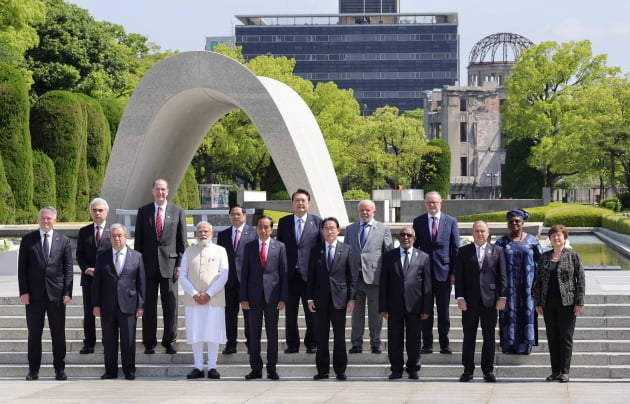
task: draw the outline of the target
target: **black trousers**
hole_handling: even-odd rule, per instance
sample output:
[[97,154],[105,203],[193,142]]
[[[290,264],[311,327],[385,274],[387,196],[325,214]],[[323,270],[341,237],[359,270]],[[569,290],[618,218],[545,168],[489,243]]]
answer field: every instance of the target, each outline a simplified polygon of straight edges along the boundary
[[333,368],[336,374],[345,373],[348,361],[346,347],[345,333],[346,315],[346,309],[336,309],[330,300],[327,304],[316,304],[316,310],[315,314],[318,327],[317,330],[317,342],[316,365],[318,374],[325,374],[329,373],[330,362],[329,347],[329,327],[332,326],[333,334]]
[[315,348],[317,345],[316,319],[314,313],[309,312],[307,299],[305,293],[306,283],[299,274],[295,274],[293,280],[289,282],[288,289],[288,297],[285,309],[285,323],[286,343],[288,348],[299,349],[300,343],[300,339],[298,327],[298,312],[300,300],[301,299],[306,322],[306,330],[304,338],[304,345],[308,348]]
[[50,301],[46,296],[41,300],[31,300],[29,304],[25,306],[26,310],[26,317],[28,333],[28,354],[29,370],[39,372],[41,364],[42,348],[42,338],[45,316],[47,315],[52,342],[53,358],[53,364],[56,372],[65,369],[66,342],[65,335],[65,320],[66,306],[62,301],[54,302]]
[[477,330],[480,322],[481,326],[483,341],[481,359],[481,368],[484,374],[493,372],[493,365],[495,353],[495,332],[497,321],[498,313],[495,307],[488,308],[482,306],[481,303],[475,306],[468,305],[467,311],[462,311],[462,323],[464,336],[463,341],[462,364],[463,364],[465,373],[473,374],[475,366],[474,363],[474,358]]
[[250,301],[249,320],[249,346],[250,366],[253,371],[262,371],[263,363],[261,355],[261,342],[263,317],[264,315],[265,328],[267,340],[267,371],[275,371],[278,358],[278,327],[279,311],[277,308],[277,302],[270,304],[265,303],[252,305]]
[[392,373],[402,373],[404,361],[403,347],[406,346],[407,358],[406,367],[408,371],[418,371],[420,368],[420,343],[421,323],[420,314],[414,314],[406,312],[389,313],[387,321],[388,349],[388,355]]
[[[440,348],[448,348],[450,343],[448,336],[450,325],[450,319],[449,310],[452,286],[449,280],[445,281],[440,281],[432,280],[432,288],[433,298],[437,310],[438,320],[438,332]],[[433,308],[428,319],[422,321],[422,348],[432,348],[433,340],[433,336],[432,332],[434,321]]]
[[103,335],[102,339],[104,350],[104,361],[106,373],[110,375],[117,375],[118,363],[118,346],[120,340],[120,347],[122,367],[124,374],[127,375],[135,371],[136,337],[136,325],[137,319],[134,313],[130,314],[121,312],[117,306],[113,312],[101,314],[101,324]]
[[83,341],[84,347],[90,348],[94,348],[96,342],[95,319],[93,312],[91,293],[92,285],[92,277],[88,276],[84,276],[82,287],[83,305],[83,321],[84,339]]
[[[226,348],[237,348],[238,322],[238,316],[240,308],[239,293],[240,284],[237,281],[236,285],[225,288],[225,297],[226,301],[225,312],[226,334]],[[243,310],[244,324],[244,331],[246,339],[246,346],[249,346],[249,327],[248,318],[249,310]]]
[[146,287],[144,311],[142,319],[142,336],[144,347],[155,347],[157,344],[157,298],[159,289],[163,314],[164,328],[162,340],[163,345],[169,344],[176,341],[177,333],[178,309],[177,305],[178,285],[178,281],[171,278],[164,278],[160,276],[159,278],[146,278]]
[[575,327],[576,317],[574,314],[574,305],[563,306],[560,298],[549,298],[543,309],[543,315],[545,322],[546,331],[549,348],[551,366],[553,374],[569,374],[572,355],[573,337]]

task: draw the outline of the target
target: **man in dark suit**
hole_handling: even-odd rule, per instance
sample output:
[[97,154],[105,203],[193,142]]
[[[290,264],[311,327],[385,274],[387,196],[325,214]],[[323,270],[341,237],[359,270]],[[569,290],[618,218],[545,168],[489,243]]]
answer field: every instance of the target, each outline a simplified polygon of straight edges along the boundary
[[322,221],[321,229],[325,242],[313,248],[310,254],[309,272],[306,293],[309,310],[315,314],[318,326],[316,362],[317,372],[314,376],[315,380],[325,379],[329,377],[330,358],[329,353],[329,339],[330,325],[332,325],[334,339],[333,348],[333,366],[338,380],[346,380],[347,357],[345,335],[346,313],[353,312],[356,296],[355,281],[359,267],[358,257],[350,246],[337,240],[340,231],[338,220],[332,216]]
[[105,372],[100,379],[115,379],[118,375],[118,348],[120,335],[121,358],[123,372],[127,380],[135,380],[136,326],[137,317],[143,316],[145,285],[145,273],[141,254],[126,247],[127,231],[123,225],[116,223],[110,227],[109,234],[112,248],[100,251],[97,256],[96,267],[94,273],[92,297],[94,317],[101,317],[101,323],[103,338]]
[[42,336],[45,316],[47,315],[51,335],[55,376],[56,380],[66,380],[65,367],[66,344],[65,337],[65,321],[66,305],[71,301],[73,284],[73,263],[70,239],[62,233],[53,230],[57,215],[56,208],[48,206],[39,210],[39,229],[24,236],[20,242],[18,264],[18,279],[21,304],[25,304],[28,333],[28,353],[29,371],[25,380],[37,380],[41,363],[42,349]]
[[263,315],[267,340],[267,379],[278,380],[279,376],[276,370],[278,351],[278,327],[279,311],[284,309],[287,296],[287,273],[286,252],[284,244],[271,238],[273,230],[273,220],[267,216],[262,216],[257,219],[256,228],[258,239],[250,242],[245,246],[244,257],[241,276],[240,295],[241,305],[244,310],[249,310],[248,318],[249,322],[249,349],[251,372],[245,376],[246,380],[262,378],[261,338]]
[[[226,333],[227,340],[225,348],[222,353],[225,355],[237,353],[237,331],[238,315],[240,307],[239,299],[241,272],[245,245],[256,239],[256,229],[246,224],[246,212],[244,208],[239,205],[233,205],[229,211],[229,218],[232,226],[220,232],[217,237],[217,244],[225,248],[228,256],[229,266],[229,275],[227,283],[225,286],[225,298],[226,302],[225,311]],[[249,345],[247,311],[243,311],[246,342],[247,347]]]
[[106,220],[108,213],[108,204],[103,198],[94,198],[90,203],[90,213],[93,223],[82,227],[79,231],[77,240],[76,257],[79,266],[81,270],[81,283],[83,299],[83,309],[84,317],[83,321],[84,337],[83,346],[79,354],[88,354],[93,353],[96,340],[95,325],[95,318],[93,314],[93,310],[91,292],[97,253],[103,250],[111,251],[111,246],[109,236],[109,231],[106,227]]
[[476,221],[473,226],[473,234],[474,242],[461,248],[458,254],[455,271],[455,294],[457,299],[458,307],[462,312],[462,323],[464,336],[462,354],[462,363],[464,367],[464,372],[459,379],[463,383],[473,379],[474,366],[474,354],[478,324],[481,323],[483,340],[481,360],[481,366],[486,382],[495,382],[496,378],[493,372],[493,364],[495,352],[495,330],[497,321],[498,311],[505,307],[507,282],[505,257],[502,247],[487,242],[490,234],[487,224],[482,221]]
[[427,319],[432,306],[430,258],[425,252],[412,247],[415,240],[415,233],[412,227],[404,226],[398,236],[400,247],[389,251],[384,255],[380,281],[379,298],[379,312],[388,322],[388,355],[391,367],[390,380],[402,378],[404,360],[403,355],[403,343],[406,335],[407,362],[406,367],[409,379],[418,379],[418,372],[420,368],[420,343],[421,321]]
[[382,265],[382,258],[384,253],[393,247],[391,231],[386,225],[373,219],[377,208],[372,200],[363,200],[358,205],[358,212],[360,220],[350,225],[346,229],[345,241],[352,247],[356,255],[360,257],[360,267],[356,287],[357,293],[357,299],[354,311],[352,313],[352,325],[351,338],[352,346],[350,353],[362,353],[365,318],[365,307],[367,301],[368,313],[368,324],[370,340],[371,352],[377,354],[381,353],[380,345],[381,343],[380,336],[382,328],[382,318],[379,314],[379,283]]
[[169,192],[167,180],[162,179],[154,180],[152,192],[155,201],[140,208],[137,215],[134,248],[142,254],[146,277],[145,311],[142,320],[142,338],[145,349],[144,354],[153,354],[157,341],[157,297],[159,288],[163,313],[164,325],[163,335],[161,344],[165,347],[167,354],[176,354],[175,343],[177,335],[177,312],[178,280],[182,255],[186,249],[187,239],[186,217],[183,208],[167,202]]
[[300,339],[297,320],[299,304],[301,298],[306,322],[306,330],[304,338],[304,344],[308,353],[315,353],[317,349],[316,326],[315,314],[309,311],[305,292],[308,278],[309,253],[313,247],[322,243],[323,239],[320,231],[321,223],[321,217],[306,212],[310,206],[310,194],[305,189],[297,189],[292,196],[292,207],[294,214],[280,218],[277,231],[276,239],[285,244],[287,253],[288,277],[288,285],[289,295],[285,315],[286,327],[286,342],[287,346],[285,353],[299,353]]
[[[440,348],[440,353],[447,354],[452,354],[448,336],[450,325],[449,307],[452,287],[455,281],[454,274],[454,267],[460,242],[457,219],[441,212],[442,199],[438,192],[433,191],[426,194],[425,199],[425,205],[427,213],[416,217],[413,222],[413,226],[416,236],[414,246],[428,254],[431,258],[432,292],[438,314],[438,332]],[[434,320],[432,304],[428,319],[422,321],[422,353],[433,353],[433,336],[432,331]]]

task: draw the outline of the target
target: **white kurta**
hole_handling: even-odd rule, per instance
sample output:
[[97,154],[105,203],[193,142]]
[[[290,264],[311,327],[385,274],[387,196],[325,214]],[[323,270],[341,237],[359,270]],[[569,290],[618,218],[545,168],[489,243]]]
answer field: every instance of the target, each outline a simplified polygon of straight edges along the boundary
[[[225,316],[225,307],[220,307],[208,305],[185,306],[186,343],[190,344],[202,342],[210,342],[222,344],[226,343]],[[229,270],[229,266],[227,254],[224,249],[220,249],[219,276],[209,287],[205,292],[211,297],[223,289],[228,279]],[[180,283],[185,293],[191,296],[203,291],[197,291],[188,278],[188,259],[185,251],[181,262]]]

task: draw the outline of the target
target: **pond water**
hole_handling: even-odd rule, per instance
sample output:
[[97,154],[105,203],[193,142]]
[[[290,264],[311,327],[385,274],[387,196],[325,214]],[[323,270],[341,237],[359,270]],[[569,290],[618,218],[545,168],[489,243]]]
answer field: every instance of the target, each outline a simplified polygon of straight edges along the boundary
[[605,243],[595,236],[591,235],[577,235],[573,236],[569,235],[570,246],[579,253],[584,266],[617,266],[624,270],[630,270],[630,259],[610,248]]

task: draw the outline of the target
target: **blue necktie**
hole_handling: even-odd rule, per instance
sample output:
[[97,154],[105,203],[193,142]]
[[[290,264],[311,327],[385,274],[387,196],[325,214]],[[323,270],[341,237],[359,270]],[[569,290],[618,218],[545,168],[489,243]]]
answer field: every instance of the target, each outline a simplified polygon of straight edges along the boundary
[[48,234],[44,234],[43,248],[44,258],[45,256],[45,260],[47,263],[49,258],[50,248],[48,238],[49,235]]
[[362,224],[363,227],[361,233],[360,242],[360,246],[362,249],[365,245],[367,238],[368,234],[368,230],[369,224],[365,223]]
[[329,272],[332,268],[334,261],[334,253],[333,246],[331,245],[329,245],[327,261]]

